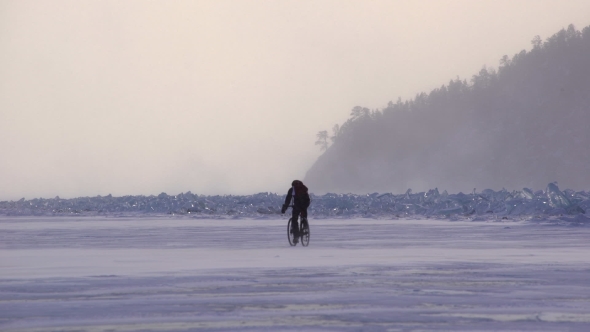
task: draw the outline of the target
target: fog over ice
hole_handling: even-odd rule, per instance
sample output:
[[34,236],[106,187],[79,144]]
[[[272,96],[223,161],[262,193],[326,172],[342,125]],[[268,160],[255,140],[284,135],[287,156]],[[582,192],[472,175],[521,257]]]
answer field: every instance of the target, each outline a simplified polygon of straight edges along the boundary
[[301,178],[320,153],[314,145],[315,133],[345,120],[353,106],[385,107],[387,102],[432,89],[459,75],[467,78],[478,72],[482,65],[496,66],[501,55],[518,53],[536,34],[544,38],[571,23],[581,28],[590,22],[590,2],[573,1],[377,1],[369,2],[309,1],[199,1],[154,2],[2,1],[0,9],[0,200],[39,197],[75,197],[79,196],[175,193],[190,191],[201,194],[248,194],[261,191],[284,191],[293,178]]

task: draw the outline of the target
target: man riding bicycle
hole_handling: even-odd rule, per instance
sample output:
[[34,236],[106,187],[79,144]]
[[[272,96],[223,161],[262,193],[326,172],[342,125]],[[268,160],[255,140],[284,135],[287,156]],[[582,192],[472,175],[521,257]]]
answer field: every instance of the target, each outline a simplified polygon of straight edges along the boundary
[[307,219],[307,209],[310,204],[310,197],[308,193],[308,189],[302,182],[298,180],[294,180],[292,183],[292,187],[288,190],[287,196],[283,205],[281,212],[284,214],[289,206],[292,198],[293,200],[292,218],[291,227],[291,232],[294,236],[295,244],[300,236],[298,223],[297,221],[300,214],[301,215],[302,221]]

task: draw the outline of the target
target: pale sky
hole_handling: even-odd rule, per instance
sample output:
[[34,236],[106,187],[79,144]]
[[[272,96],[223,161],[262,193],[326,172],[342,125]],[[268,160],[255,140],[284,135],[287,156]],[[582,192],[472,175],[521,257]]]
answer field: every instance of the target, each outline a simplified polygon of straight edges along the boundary
[[217,1],[61,1],[0,0],[0,200],[107,195],[147,195],[165,192],[172,195],[189,191],[198,194],[251,194],[259,192],[285,192],[294,178],[302,179],[321,151],[314,145],[316,133],[346,120],[353,106],[384,108],[389,100],[406,99],[440,86],[456,76],[468,79],[484,66],[497,67],[500,58],[529,48],[535,34],[544,39],[572,23],[579,29],[590,24],[590,0],[556,0],[370,1],[366,0],[302,1]]

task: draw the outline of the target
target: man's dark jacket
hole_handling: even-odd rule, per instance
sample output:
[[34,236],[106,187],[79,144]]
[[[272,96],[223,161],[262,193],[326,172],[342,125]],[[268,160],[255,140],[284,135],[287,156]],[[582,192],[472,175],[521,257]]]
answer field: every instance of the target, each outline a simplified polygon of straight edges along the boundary
[[[302,182],[298,181],[298,182],[288,190],[287,196],[284,204],[282,208],[282,213],[285,213],[293,197],[294,207],[300,210],[305,210],[309,207],[310,203],[310,197],[308,193],[308,189]],[[295,194],[292,193],[295,192]]]

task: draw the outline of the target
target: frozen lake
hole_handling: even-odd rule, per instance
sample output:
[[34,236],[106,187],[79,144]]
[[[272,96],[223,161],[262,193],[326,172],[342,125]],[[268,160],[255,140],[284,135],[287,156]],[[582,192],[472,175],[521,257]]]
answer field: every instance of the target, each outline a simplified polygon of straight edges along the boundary
[[590,331],[590,227],[573,227],[525,222],[478,222],[435,220],[311,220],[310,247],[290,247],[287,241],[286,220],[216,220],[161,218],[96,218],[0,217],[0,331],[189,331],[202,330],[225,331],[498,331]]

